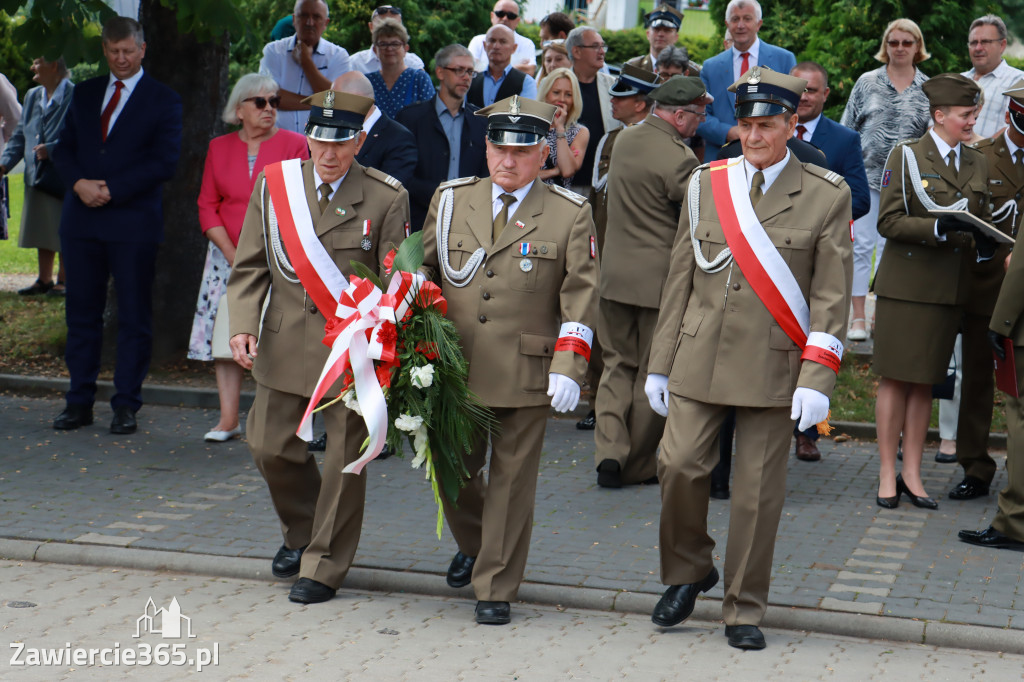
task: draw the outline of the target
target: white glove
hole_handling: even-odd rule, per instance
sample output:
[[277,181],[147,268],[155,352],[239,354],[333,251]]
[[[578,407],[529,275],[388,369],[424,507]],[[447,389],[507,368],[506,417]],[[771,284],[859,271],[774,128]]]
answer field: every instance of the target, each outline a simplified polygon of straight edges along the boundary
[[651,409],[659,415],[663,417],[668,417],[668,376],[661,374],[649,374],[645,382],[645,390]]
[[581,391],[580,385],[570,378],[566,376],[556,373],[549,373],[549,387],[547,393],[548,396],[552,396],[551,407],[559,412],[564,413],[575,409],[578,403]]
[[830,402],[828,396],[814,389],[798,386],[793,395],[791,419],[795,420],[799,419],[798,430],[803,431],[825,420],[828,414]]

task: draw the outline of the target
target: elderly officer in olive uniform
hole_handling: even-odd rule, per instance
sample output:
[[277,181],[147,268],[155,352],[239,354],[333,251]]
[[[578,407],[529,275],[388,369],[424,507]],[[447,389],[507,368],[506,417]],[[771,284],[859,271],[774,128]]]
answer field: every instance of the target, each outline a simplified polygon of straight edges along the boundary
[[807,81],[754,66],[732,85],[744,157],[701,165],[690,178],[687,204],[682,212],[650,358],[647,392],[654,410],[668,417],[658,462],[662,499],[660,542],[662,582],[669,586],[653,612],[652,620],[663,627],[678,624],[690,615],[699,592],[709,591],[720,579],[713,563],[714,540],[707,534],[709,478],[717,459],[716,438],[725,413],[734,405],[737,410],[737,440],[722,610],[728,644],[741,649],[762,649],[766,642],[758,627],[766,608],[776,534],[785,496],[788,451],[794,419],[802,429],[826,419],[843,348],[839,338],[846,328],[852,270],[851,193],[841,176],[818,166],[801,164],[785,146],[797,123],[795,111]]
[[561,187],[535,181],[548,151],[545,138],[556,107],[513,95],[477,112],[488,119],[486,150],[490,178],[464,178],[443,183],[433,197],[424,230],[426,276],[438,277],[448,304],[448,316],[456,323],[469,366],[469,387],[495,413],[500,429],[490,435],[489,475],[485,484],[483,473],[488,447],[487,437],[476,443],[466,462],[471,478],[454,505],[446,501],[444,514],[459,547],[447,574],[448,584],[456,588],[472,583],[477,598],[476,621],[485,625],[510,623],[510,601],[514,600],[524,572],[531,534],[537,473],[549,409],[565,412],[576,407],[586,370],[596,311],[597,263],[590,206],[585,198]]
[[[991,216],[988,192],[988,165],[983,153],[962,143],[970,140],[981,90],[974,81],[958,74],[939,74],[923,84],[934,124],[921,139],[899,144],[890,153],[882,174],[878,232],[893,244],[890,254],[882,256],[873,285],[877,298],[873,371],[881,376],[876,401],[880,473],[876,503],[883,508],[895,508],[904,493],[913,505],[934,510],[938,503],[927,495],[920,474],[921,457],[931,411],[932,385],[943,382],[971,288],[971,266],[979,259],[991,258],[996,245],[968,223],[949,215],[938,217],[932,211],[949,208],[968,211],[987,222]],[[897,476],[895,469],[898,442],[902,435],[902,472]],[[963,393],[967,403],[980,398]]]
[[[610,88],[612,117],[624,125],[604,134],[597,146],[590,196],[597,240],[598,254],[602,253],[604,236],[607,224],[608,175],[612,149],[619,133],[624,129],[642,122],[653,104],[647,94],[657,86],[659,81],[657,74],[628,64],[622,66],[618,79]],[[595,336],[588,373],[588,382],[595,392],[604,369],[599,338]],[[591,409],[589,413],[577,423],[577,428],[583,430],[594,430],[596,426],[596,410]]]
[[[349,261],[358,261],[375,270],[388,252],[406,236],[409,217],[408,194],[397,180],[377,170],[360,166],[354,159],[364,141],[363,120],[373,101],[360,96],[325,90],[303,100],[312,107],[305,131],[312,159],[301,163],[297,160],[271,165],[258,177],[246,216],[227,293],[231,312],[231,348],[237,363],[252,370],[258,388],[247,421],[247,439],[256,464],[266,481],[285,539],[271,566],[276,577],[300,576],[288,596],[293,602],[314,603],[332,599],[350,567],[360,536],[367,476],[341,473],[343,468],[356,459],[367,432],[361,417],[339,403],[322,411],[328,437],[322,475],[296,431],[330,350],[323,342],[326,311],[335,312],[334,290],[353,272]],[[269,291],[269,300],[261,323],[261,309]]]
[[[999,493],[997,513],[990,526],[982,531],[960,530],[959,537],[962,541],[984,547],[1024,551],[1024,399],[1006,396],[1008,443],[1006,465],[1008,477],[1007,487]],[[1022,190],[1024,186],[1024,87],[1004,92],[1011,99],[1006,117],[1009,126],[1003,136],[995,138],[983,150],[990,162],[990,186],[997,217],[1003,217],[996,224],[1001,227],[1011,220],[1016,234],[1021,215]],[[1024,256],[1012,257],[995,304],[988,335],[993,349],[1001,359],[1005,359],[1004,340],[1012,339],[1017,386],[1024,386]],[[1002,181],[999,185],[992,183],[993,178]]]
[[642,124],[623,131],[612,155],[608,184],[608,224],[602,256],[598,328],[604,366],[596,398],[595,464],[599,486],[616,488],[624,485],[657,481],[656,451],[664,428],[664,418],[651,410],[644,391],[651,341],[661,302],[662,286],[669,269],[669,256],[675,239],[681,206],[686,203],[687,179],[699,162],[684,140],[692,135],[703,119],[706,105],[712,101],[701,78],[676,76],[649,93],[655,105]]
[[[956,458],[964,472],[964,478],[948,494],[952,500],[967,500],[987,495],[997,467],[988,450],[988,437],[991,427],[994,380],[991,352],[986,335],[1005,272],[1005,260],[1010,251],[1009,244],[1001,244],[992,259],[973,264],[971,271],[971,292],[968,298],[963,326],[963,368],[961,394],[971,398],[962,402],[959,412],[956,445]],[[1004,114],[1008,126],[1001,136],[980,141],[975,147],[986,156],[989,172],[990,208],[993,212],[993,224],[1006,234],[1016,235],[1024,206],[1024,154],[1024,88],[1004,92],[1009,98],[1009,110]]]

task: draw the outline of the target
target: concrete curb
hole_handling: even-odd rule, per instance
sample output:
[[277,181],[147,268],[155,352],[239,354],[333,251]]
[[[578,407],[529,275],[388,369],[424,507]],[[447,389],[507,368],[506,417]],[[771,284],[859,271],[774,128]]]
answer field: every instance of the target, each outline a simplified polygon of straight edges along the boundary
[[[787,607],[770,606],[761,625],[771,628],[953,648],[1024,655],[1024,641],[1019,631],[981,626]],[[218,556],[68,543],[51,543],[0,537],[0,559],[176,572],[216,577],[279,582],[269,573],[269,559]],[[660,595],[655,594],[533,583],[522,584],[518,597],[519,601],[539,605],[646,615],[651,613]],[[367,591],[409,593],[438,597],[473,596],[467,587],[454,592],[438,575],[395,571],[384,568],[352,567],[344,583],[344,588]],[[698,599],[691,619],[707,623],[720,623],[720,600]]]
[[[143,401],[149,404],[212,409],[220,407],[216,389],[147,384],[143,388]],[[50,397],[68,390],[68,379],[6,374],[0,374],[0,389],[29,395]],[[875,423],[837,421],[831,424],[836,428],[833,435],[842,434],[862,440],[875,440],[877,436]],[[112,381],[97,381],[97,400],[108,400],[114,393]],[[999,449],[1007,449],[1006,433],[990,433],[989,446]],[[565,418],[583,418],[591,406],[582,402],[570,415],[562,415],[552,412],[553,416]],[[243,392],[241,396],[240,409],[244,411],[248,410],[254,398],[254,392]],[[937,429],[929,429],[928,440],[938,442],[940,438]]]

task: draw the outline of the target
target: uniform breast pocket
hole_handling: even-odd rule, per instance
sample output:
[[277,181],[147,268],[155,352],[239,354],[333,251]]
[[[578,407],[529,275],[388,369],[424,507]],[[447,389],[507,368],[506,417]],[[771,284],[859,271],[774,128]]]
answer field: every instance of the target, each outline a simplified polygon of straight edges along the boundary
[[985,206],[989,199],[988,189],[983,180],[973,180],[968,187],[970,193],[970,211],[975,214],[984,213]]
[[694,232],[694,236],[696,236],[700,243],[702,256],[709,261],[714,260],[726,247],[727,242],[720,226],[716,223],[701,221]]
[[350,261],[354,259],[360,260],[364,260],[364,258],[354,256],[352,251],[357,251],[360,255],[364,253],[360,246],[362,238],[361,230],[356,229],[347,229],[343,230],[336,230],[331,235],[330,244],[332,248],[335,264],[344,271],[350,270]]
[[556,285],[560,280],[559,274],[560,263],[558,243],[553,242],[521,242],[513,245],[511,269],[509,275],[510,287],[515,290],[524,291],[546,290]]
[[[809,266],[810,262],[805,255],[797,255],[804,253],[811,248],[812,240],[812,234],[809,230],[803,229],[774,226],[768,230],[771,242],[789,265],[805,263]],[[802,273],[797,270],[793,270],[795,276],[800,280]]]
[[453,232],[449,234],[448,243],[448,253],[449,265],[455,270],[461,270],[474,252],[480,247],[475,238],[470,235]]

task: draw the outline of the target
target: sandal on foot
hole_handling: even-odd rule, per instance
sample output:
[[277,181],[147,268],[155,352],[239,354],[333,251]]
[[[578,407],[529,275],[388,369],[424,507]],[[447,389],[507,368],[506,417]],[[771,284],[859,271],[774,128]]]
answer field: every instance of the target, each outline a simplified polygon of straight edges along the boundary
[[[868,339],[868,333],[866,328],[866,318],[854,318],[850,324],[850,328],[847,335],[848,340],[853,341],[864,341]],[[865,327],[864,329],[855,329],[853,325],[858,322],[862,323]]]

